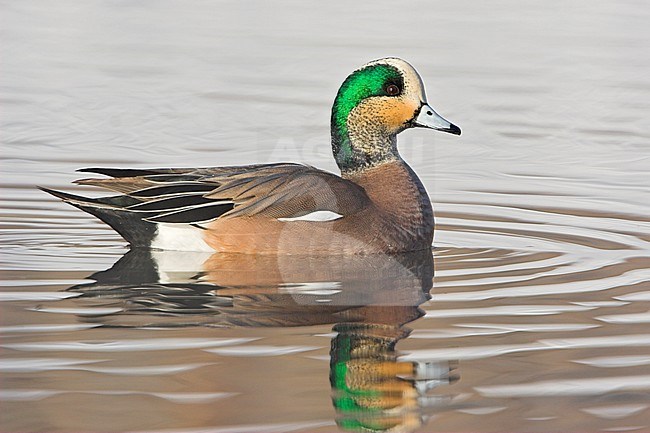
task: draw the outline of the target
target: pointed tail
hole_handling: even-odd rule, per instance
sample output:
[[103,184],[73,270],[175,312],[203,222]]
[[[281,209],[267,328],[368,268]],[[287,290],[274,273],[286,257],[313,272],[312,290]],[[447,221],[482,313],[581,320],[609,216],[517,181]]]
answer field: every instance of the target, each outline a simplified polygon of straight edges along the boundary
[[95,199],[71,194],[42,187],[39,186],[39,189],[56,197],[98,218],[111,227],[117,232],[133,247],[149,247],[153,238],[156,234],[156,224],[144,220],[148,215],[145,213],[131,212],[121,207],[134,203],[126,203],[125,200],[135,200],[125,196],[106,197]]

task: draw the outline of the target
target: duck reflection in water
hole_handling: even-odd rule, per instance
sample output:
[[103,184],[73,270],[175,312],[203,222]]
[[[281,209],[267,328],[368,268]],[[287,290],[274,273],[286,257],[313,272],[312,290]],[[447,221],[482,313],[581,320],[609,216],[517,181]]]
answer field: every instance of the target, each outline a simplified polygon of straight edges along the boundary
[[413,431],[423,424],[429,411],[444,403],[426,393],[433,387],[452,381],[450,362],[401,362],[394,347],[411,332],[405,325],[424,315],[420,305],[430,299],[433,277],[433,258],[431,250],[395,255],[335,256],[286,256],[194,253],[135,249],[130,251],[108,270],[96,273],[89,277],[95,282],[74,286],[67,290],[81,293],[79,301],[100,301],[104,308],[109,301],[112,307],[119,306],[119,312],[87,318],[111,326],[150,327],[214,326],[219,327],[288,327],[333,324],[335,333],[331,345],[329,374],[337,423],[341,429],[352,431]]

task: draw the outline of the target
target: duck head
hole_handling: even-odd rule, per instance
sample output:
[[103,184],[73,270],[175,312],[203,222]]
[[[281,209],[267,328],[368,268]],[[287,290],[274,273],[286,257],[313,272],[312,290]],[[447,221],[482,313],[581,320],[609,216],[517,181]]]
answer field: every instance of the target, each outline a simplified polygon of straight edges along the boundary
[[333,153],[340,169],[343,173],[358,171],[400,158],[397,148],[396,135],[407,128],[423,127],[460,135],[460,129],[436,113],[427,102],[423,83],[417,71],[406,61],[396,58],[385,58],[370,62],[349,75],[340,87],[332,108],[331,127]]

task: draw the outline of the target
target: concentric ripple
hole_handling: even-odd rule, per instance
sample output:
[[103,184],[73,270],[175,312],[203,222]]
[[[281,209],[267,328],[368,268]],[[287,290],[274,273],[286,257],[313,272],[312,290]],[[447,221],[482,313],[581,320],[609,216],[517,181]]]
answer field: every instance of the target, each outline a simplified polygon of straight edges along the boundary
[[[623,425],[647,426],[650,357],[648,261],[650,221],[630,215],[486,204],[438,203],[432,299],[420,305],[424,316],[407,324],[413,330],[408,338],[399,340],[400,361],[452,369],[460,380],[427,379],[415,387],[421,392],[419,411],[427,420],[434,416],[452,422],[459,417],[478,417],[490,424],[504,418],[523,423],[535,422],[547,430],[565,430],[565,417],[581,417],[585,429],[616,429]],[[290,400],[308,396],[316,401],[325,390],[290,373],[294,370],[310,371],[309,376],[326,378],[329,343],[342,298],[350,289],[345,281],[325,279],[263,284],[257,277],[254,288],[219,287],[219,271],[205,269],[205,256],[176,258],[156,254],[158,280],[144,280],[127,269],[93,285],[86,271],[115,258],[115,235],[54,202],[44,201],[40,212],[26,213],[10,197],[3,197],[11,226],[5,233],[11,253],[6,262],[0,302],[8,324],[1,329],[4,336],[0,349],[5,356],[0,365],[7,387],[0,396],[5,405],[28,404],[43,410],[57,401],[120,399],[137,405],[142,398],[151,399],[155,407],[228,405],[231,398],[250,406],[257,394],[280,393]],[[52,241],[35,250],[25,241],[35,226]],[[69,378],[66,386],[37,386],[61,375]],[[183,379],[192,383],[184,392],[168,386],[168,382]],[[366,278],[362,269],[358,277],[376,285],[376,269],[370,268]],[[263,377],[249,369],[264,371],[265,387],[247,391]],[[92,250],[82,244],[88,235],[99,242]],[[79,240],[80,245],[60,242],[64,236]],[[37,380],[30,386],[21,385],[27,376]],[[327,315],[319,315],[319,308],[329,309]],[[93,387],[81,385],[89,377]],[[219,379],[205,382],[206,374]],[[283,298],[297,305],[278,303]],[[63,250],[67,254],[50,261]],[[148,361],[154,352],[156,363]]]

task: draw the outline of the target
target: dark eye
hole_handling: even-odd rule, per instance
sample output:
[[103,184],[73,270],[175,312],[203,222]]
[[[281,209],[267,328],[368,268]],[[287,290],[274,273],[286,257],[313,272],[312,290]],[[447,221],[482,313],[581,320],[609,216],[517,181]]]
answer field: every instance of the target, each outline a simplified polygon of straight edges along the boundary
[[393,84],[388,84],[390,85],[387,85],[385,90],[388,95],[393,96],[400,94],[401,90],[400,89],[397,85]]

